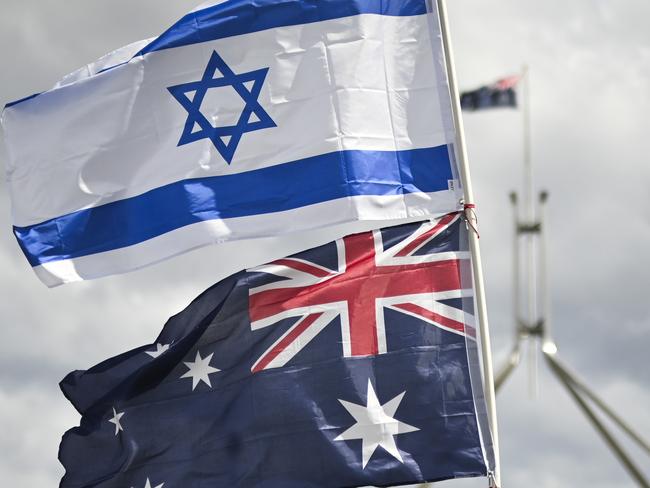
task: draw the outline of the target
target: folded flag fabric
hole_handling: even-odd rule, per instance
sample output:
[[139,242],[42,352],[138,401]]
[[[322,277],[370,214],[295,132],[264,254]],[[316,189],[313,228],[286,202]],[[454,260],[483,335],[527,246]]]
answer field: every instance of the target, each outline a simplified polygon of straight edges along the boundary
[[64,434],[59,455],[66,471],[61,488],[227,487],[282,488],[389,486],[489,474],[493,468],[492,444],[487,422],[476,350],[476,330],[472,310],[472,284],[465,224],[455,212],[439,219],[358,234],[232,276],[211,287],[167,323],[156,341],[84,371],[73,372],[61,382],[62,390],[82,415],[81,425]]
[[507,77],[499,80],[491,85],[481,87],[475,90],[461,93],[461,108],[468,111],[502,107],[517,107],[517,94],[515,88],[521,77],[517,75]]
[[13,207],[14,232],[25,255],[41,280],[50,286],[128,271],[210,243],[268,236],[355,221],[442,215],[459,209],[461,190],[453,151],[454,131],[437,11],[428,11],[428,0],[231,0],[206,4],[188,14],[159,37],[122,48],[64,78],[50,90],[8,105],[1,116],[8,150],[7,176]]

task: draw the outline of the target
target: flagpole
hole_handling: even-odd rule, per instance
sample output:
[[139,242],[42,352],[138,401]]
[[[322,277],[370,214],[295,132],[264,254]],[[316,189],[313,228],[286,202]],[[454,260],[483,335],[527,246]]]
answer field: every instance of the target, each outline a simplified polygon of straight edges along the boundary
[[[641,470],[632,460],[624,450],[620,443],[616,440],[586,401],[580,395],[578,390],[589,391],[580,387],[583,387],[557,360],[554,354],[548,353],[545,356],[553,372],[569,393],[621,463],[628,473],[637,483],[642,488],[650,488],[650,482],[645,477]],[[633,434],[633,439],[645,444],[629,427],[625,430],[629,434]],[[597,402],[597,406],[602,406]]]
[[470,226],[469,238],[476,295],[477,313],[481,339],[482,359],[484,378],[484,387],[494,453],[494,481],[496,488],[501,486],[498,432],[497,423],[496,403],[490,338],[480,250],[478,235],[475,231],[477,223],[476,215],[473,210],[474,200],[469,168],[460,103],[460,98],[458,89],[445,0],[436,0],[438,8],[444,52],[451,98],[451,105],[454,123],[456,130],[456,142],[457,154],[459,161],[460,177],[464,192],[464,200],[467,209],[466,213]]
[[[534,198],[534,188],[531,143],[530,69],[527,64],[522,67],[521,79],[523,87],[523,135],[524,169],[524,218],[527,225],[531,226],[537,222],[536,217]],[[535,250],[535,241],[538,234],[530,233],[524,236],[528,263],[527,304],[527,325],[531,328],[537,321],[538,310],[537,305],[537,274]],[[531,336],[528,341],[529,377],[529,394],[533,397],[537,397],[537,355],[536,338]]]

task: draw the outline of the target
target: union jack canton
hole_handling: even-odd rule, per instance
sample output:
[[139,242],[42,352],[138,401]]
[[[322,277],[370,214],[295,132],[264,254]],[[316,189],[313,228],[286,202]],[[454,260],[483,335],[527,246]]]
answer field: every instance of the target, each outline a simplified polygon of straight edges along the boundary
[[421,223],[402,239],[385,239],[381,230],[352,235],[336,241],[337,266],[334,270],[310,260],[298,257],[285,258],[251,270],[284,278],[249,290],[249,309],[252,330],[256,330],[272,326],[289,317],[300,317],[298,321],[276,340],[251,367],[253,372],[284,366],[317,336],[336,317],[340,318],[343,357],[383,355],[388,351],[384,313],[386,308],[410,315],[449,332],[475,338],[472,314],[444,303],[456,299],[471,299],[473,294],[470,280],[466,273],[470,257],[468,251],[436,249],[436,238],[450,233],[450,227],[459,223],[460,213],[452,213],[439,220]]

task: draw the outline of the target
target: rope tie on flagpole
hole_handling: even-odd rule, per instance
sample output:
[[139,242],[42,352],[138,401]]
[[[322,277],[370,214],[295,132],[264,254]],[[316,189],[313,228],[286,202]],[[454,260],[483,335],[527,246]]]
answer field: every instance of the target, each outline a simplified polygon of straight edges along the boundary
[[481,238],[477,227],[478,225],[478,220],[477,215],[475,210],[477,205],[473,203],[464,203],[464,215],[468,228],[471,228],[474,233],[476,234],[477,238]]

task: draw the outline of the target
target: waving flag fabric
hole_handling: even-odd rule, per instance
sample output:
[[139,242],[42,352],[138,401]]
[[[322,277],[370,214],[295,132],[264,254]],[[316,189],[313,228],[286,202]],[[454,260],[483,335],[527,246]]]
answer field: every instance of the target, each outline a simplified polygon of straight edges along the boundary
[[485,475],[492,470],[493,458],[476,355],[476,330],[472,313],[472,288],[466,230],[457,213],[439,219],[348,236],[341,240],[231,276],[203,293],[185,310],[170,319],[154,343],[109,360],[89,370],[71,373],[60,386],[82,415],[81,425],[65,434],[59,456],[66,469],[61,488],[194,487],[299,488],[385,486]]
[[2,119],[9,155],[7,171],[13,206],[14,232],[28,260],[42,280],[49,286],[128,271],[213,242],[269,236],[357,220],[374,220],[441,215],[458,209],[461,195],[452,145],[454,134],[437,12],[428,10],[428,0],[229,0],[205,5],[188,14],[159,37],[122,48],[64,78],[53,89],[6,106]]
[[481,87],[472,91],[462,92],[460,101],[462,109],[471,111],[503,107],[517,108],[517,93],[515,89],[521,78],[519,75],[513,75],[499,80],[491,85]]

